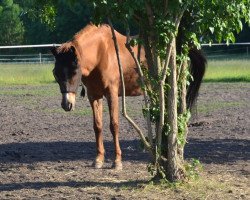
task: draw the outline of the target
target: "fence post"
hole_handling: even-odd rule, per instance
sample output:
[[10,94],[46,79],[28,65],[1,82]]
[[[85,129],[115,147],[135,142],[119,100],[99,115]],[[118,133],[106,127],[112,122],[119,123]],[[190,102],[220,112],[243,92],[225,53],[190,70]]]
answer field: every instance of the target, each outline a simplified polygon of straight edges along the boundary
[[43,54],[39,53],[39,62],[41,65],[42,61],[42,55]]

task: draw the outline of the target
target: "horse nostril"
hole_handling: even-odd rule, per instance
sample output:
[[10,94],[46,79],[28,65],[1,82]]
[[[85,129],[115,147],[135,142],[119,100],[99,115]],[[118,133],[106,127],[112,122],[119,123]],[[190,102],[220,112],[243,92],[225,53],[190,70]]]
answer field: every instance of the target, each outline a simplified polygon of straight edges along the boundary
[[71,103],[67,103],[63,102],[62,101],[61,106],[65,111],[70,111],[72,107],[72,104]]
[[73,104],[71,103],[69,103],[68,106],[69,111],[72,110]]
[[65,98],[63,98],[63,100],[61,102],[61,107],[66,111],[70,111],[74,110],[74,103],[72,103]]

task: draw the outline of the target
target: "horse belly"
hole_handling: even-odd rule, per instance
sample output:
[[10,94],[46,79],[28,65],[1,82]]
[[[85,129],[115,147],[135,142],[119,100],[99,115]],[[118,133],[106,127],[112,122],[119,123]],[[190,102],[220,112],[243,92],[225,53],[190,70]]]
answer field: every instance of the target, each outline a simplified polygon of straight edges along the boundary
[[[127,96],[137,96],[142,95],[142,91],[140,87],[139,81],[139,77],[137,72],[135,68],[132,68],[130,69],[124,73],[125,90],[126,97]],[[120,83],[119,94],[120,97],[122,94],[122,88]]]

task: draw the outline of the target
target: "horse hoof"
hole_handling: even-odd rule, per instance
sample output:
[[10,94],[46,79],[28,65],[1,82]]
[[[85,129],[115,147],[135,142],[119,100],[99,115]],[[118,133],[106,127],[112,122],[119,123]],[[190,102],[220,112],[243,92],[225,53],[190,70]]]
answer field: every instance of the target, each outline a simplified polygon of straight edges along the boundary
[[102,161],[95,161],[94,163],[94,167],[97,169],[101,169],[103,166],[104,162]]
[[122,170],[123,169],[122,162],[120,161],[115,161],[113,164],[113,168],[118,171]]

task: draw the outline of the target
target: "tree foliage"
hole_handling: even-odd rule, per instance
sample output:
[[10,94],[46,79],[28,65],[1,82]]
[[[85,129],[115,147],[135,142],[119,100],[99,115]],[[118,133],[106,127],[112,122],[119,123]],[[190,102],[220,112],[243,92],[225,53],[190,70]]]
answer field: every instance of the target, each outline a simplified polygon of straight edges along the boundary
[[0,41],[0,45],[10,45],[19,44],[23,42],[24,31],[24,27],[22,22],[19,17],[21,13],[21,10],[18,4],[13,3],[13,0],[2,0],[0,3],[0,36],[1,34]]
[[[75,0],[20,0],[13,0],[11,1],[1,1],[6,4],[13,2],[19,9],[18,13],[15,20],[19,21],[16,26],[16,30],[19,30],[20,34],[13,34],[12,39],[17,42],[6,42],[1,44],[27,43],[25,44],[52,43],[59,43],[70,39],[72,36],[89,22],[91,17],[94,15],[93,19],[98,18],[98,12],[103,12],[100,6],[98,11],[96,8],[94,14],[92,9],[96,4],[91,0],[88,4],[86,0],[75,1]],[[205,5],[207,9],[205,14],[214,20],[207,19],[206,21],[210,21],[211,26],[205,25],[201,20],[199,24],[204,25],[205,32],[200,32],[203,30],[196,31],[196,36],[200,41],[205,42],[212,41],[207,37],[216,37],[212,32],[217,31],[218,26],[213,23],[217,19],[212,17],[216,12],[218,16],[217,10],[224,12],[225,18],[230,18],[234,15],[238,15],[237,11],[230,13],[236,4],[238,5],[238,9],[242,9],[238,1],[212,1],[214,5],[219,2],[220,3],[227,6],[228,14],[225,9],[213,8],[217,6],[210,7],[211,4]],[[250,35],[248,34],[250,30],[247,23],[244,23],[245,19],[240,21],[236,20],[229,22],[238,24],[242,23],[244,28],[240,35],[236,37],[236,41],[242,41],[246,42],[250,41]],[[129,7],[129,4],[133,4],[132,9],[128,8],[130,15],[136,7],[138,8],[143,1],[126,1],[126,6]],[[120,22],[116,23],[115,19],[113,19],[116,29],[124,32],[124,28]],[[131,28],[131,33],[138,33],[138,28],[135,23],[129,23],[134,25]],[[4,28],[9,25],[9,21],[5,19],[0,21]],[[193,8],[198,2],[201,6],[203,1],[193,1],[194,3]],[[202,10],[199,10],[200,14],[199,15],[191,16],[196,19],[202,14]],[[249,6],[246,6],[244,12],[248,12]],[[233,30],[230,31],[237,34],[237,29]],[[15,9],[11,11],[13,16],[16,11]],[[0,13],[4,10],[1,4]],[[221,24],[228,23],[222,20]],[[106,5],[104,0],[101,5]],[[124,15],[119,18],[124,20]],[[219,40],[221,36],[217,36]],[[225,40],[225,35],[222,36]],[[116,3],[114,6],[114,11],[115,9]],[[120,1],[116,1],[117,4]],[[18,25],[20,22],[22,25]],[[65,31],[66,28],[69,31]],[[3,37],[6,34],[2,34]],[[234,40],[233,36],[231,40]],[[228,26],[227,24],[223,26]],[[205,35],[207,36],[205,40]],[[190,24],[191,28],[192,24]]]
[[61,43],[68,40],[77,32],[87,24],[90,20],[90,14],[91,10],[84,0],[78,1],[72,5],[72,2],[65,0],[50,1],[40,0],[35,1],[33,0],[4,0],[0,2],[0,19],[1,27],[0,31],[2,36],[1,39],[1,45],[11,45],[24,43],[25,44],[57,43]]

